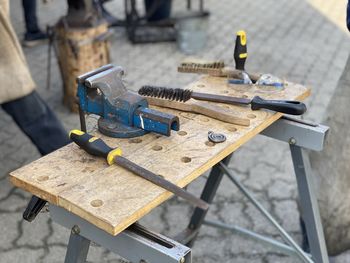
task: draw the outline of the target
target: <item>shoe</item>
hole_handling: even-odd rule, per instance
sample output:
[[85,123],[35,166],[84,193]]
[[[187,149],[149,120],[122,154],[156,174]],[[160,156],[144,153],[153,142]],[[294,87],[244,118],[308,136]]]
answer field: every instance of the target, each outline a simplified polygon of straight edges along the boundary
[[33,47],[41,44],[47,42],[48,36],[48,35],[40,30],[36,32],[30,32],[25,33],[24,40],[22,41],[22,45],[25,47]]

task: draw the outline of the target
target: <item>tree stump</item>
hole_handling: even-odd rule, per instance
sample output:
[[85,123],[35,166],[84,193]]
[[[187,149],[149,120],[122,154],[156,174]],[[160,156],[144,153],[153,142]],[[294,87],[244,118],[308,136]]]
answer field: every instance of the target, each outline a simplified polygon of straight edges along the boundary
[[63,103],[68,106],[71,111],[77,112],[78,110],[76,99],[77,91],[77,85],[76,80],[77,76],[100,67],[110,62],[108,31],[108,27],[107,23],[101,23],[94,27],[80,27],[82,28],[69,27],[63,22],[59,22],[55,28],[55,43],[56,54],[60,69],[62,78],[64,94]]

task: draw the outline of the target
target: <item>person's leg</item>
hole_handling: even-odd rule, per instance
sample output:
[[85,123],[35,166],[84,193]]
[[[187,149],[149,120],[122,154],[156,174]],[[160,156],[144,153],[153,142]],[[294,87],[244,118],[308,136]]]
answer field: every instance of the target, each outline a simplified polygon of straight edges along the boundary
[[19,99],[8,102],[1,105],[4,110],[11,116],[20,128],[31,140],[35,145],[41,154],[44,155],[49,153],[69,143],[70,141],[67,133],[60,122],[52,111],[41,98],[37,92],[33,91],[32,93]]
[[47,34],[41,31],[41,30],[38,25],[38,20],[36,14],[36,0],[22,0],[23,9],[25,22],[26,30],[24,37],[23,45],[28,47],[32,47],[44,41],[43,40],[47,39]]
[[37,20],[36,11],[36,0],[22,0],[23,9],[25,22],[26,30],[27,33],[34,33],[40,31]]
[[170,16],[172,4],[172,0],[144,0],[145,8],[147,15],[149,16],[147,20],[150,22],[160,21],[161,20],[169,18]]

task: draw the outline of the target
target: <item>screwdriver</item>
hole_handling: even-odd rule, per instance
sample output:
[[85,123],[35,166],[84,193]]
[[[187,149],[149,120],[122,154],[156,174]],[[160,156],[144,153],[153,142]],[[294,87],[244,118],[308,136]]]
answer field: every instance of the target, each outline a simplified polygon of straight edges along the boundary
[[69,134],[70,139],[88,153],[92,155],[106,158],[108,165],[116,164],[151,182],[159,186],[188,201],[194,205],[206,211],[209,207],[208,203],[198,198],[174,184],[158,175],[144,168],[129,160],[122,156],[122,152],[120,148],[111,148],[101,139],[93,136],[80,130],[72,130]]
[[241,30],[236,33],[236,40],[234,52],[234,57],[236,68],[237,69],[243,71],[245,71],[245,62],[248,55],[247,52],[247,43],[246,32],[242,30]]

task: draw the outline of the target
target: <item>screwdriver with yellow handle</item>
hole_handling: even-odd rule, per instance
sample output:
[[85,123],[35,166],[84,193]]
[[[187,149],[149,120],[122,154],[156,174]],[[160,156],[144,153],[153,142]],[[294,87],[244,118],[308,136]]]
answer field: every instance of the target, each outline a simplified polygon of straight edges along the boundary
[[206,210],[209,208],[209,204],[186,191],[178,186],[146,169],[138,165],[122,156],[122,150],[119,148],[113,148],[109,146],[101,139],[93,136],[80,130],[72,130],[69,134],[70,139],[88,153],[95,156],[102,157],[106,158],[108,164],[111,165],[116,164],[151,182],[159,186],[188,201],[197,207]]
[[248,55],[247,52],[247,41],[246,32],[242,30],[241,30],[236,33],[236,40],[234,52],[234,57],[236,68],[237,69],[243,71],[245,70],[245,62]]

